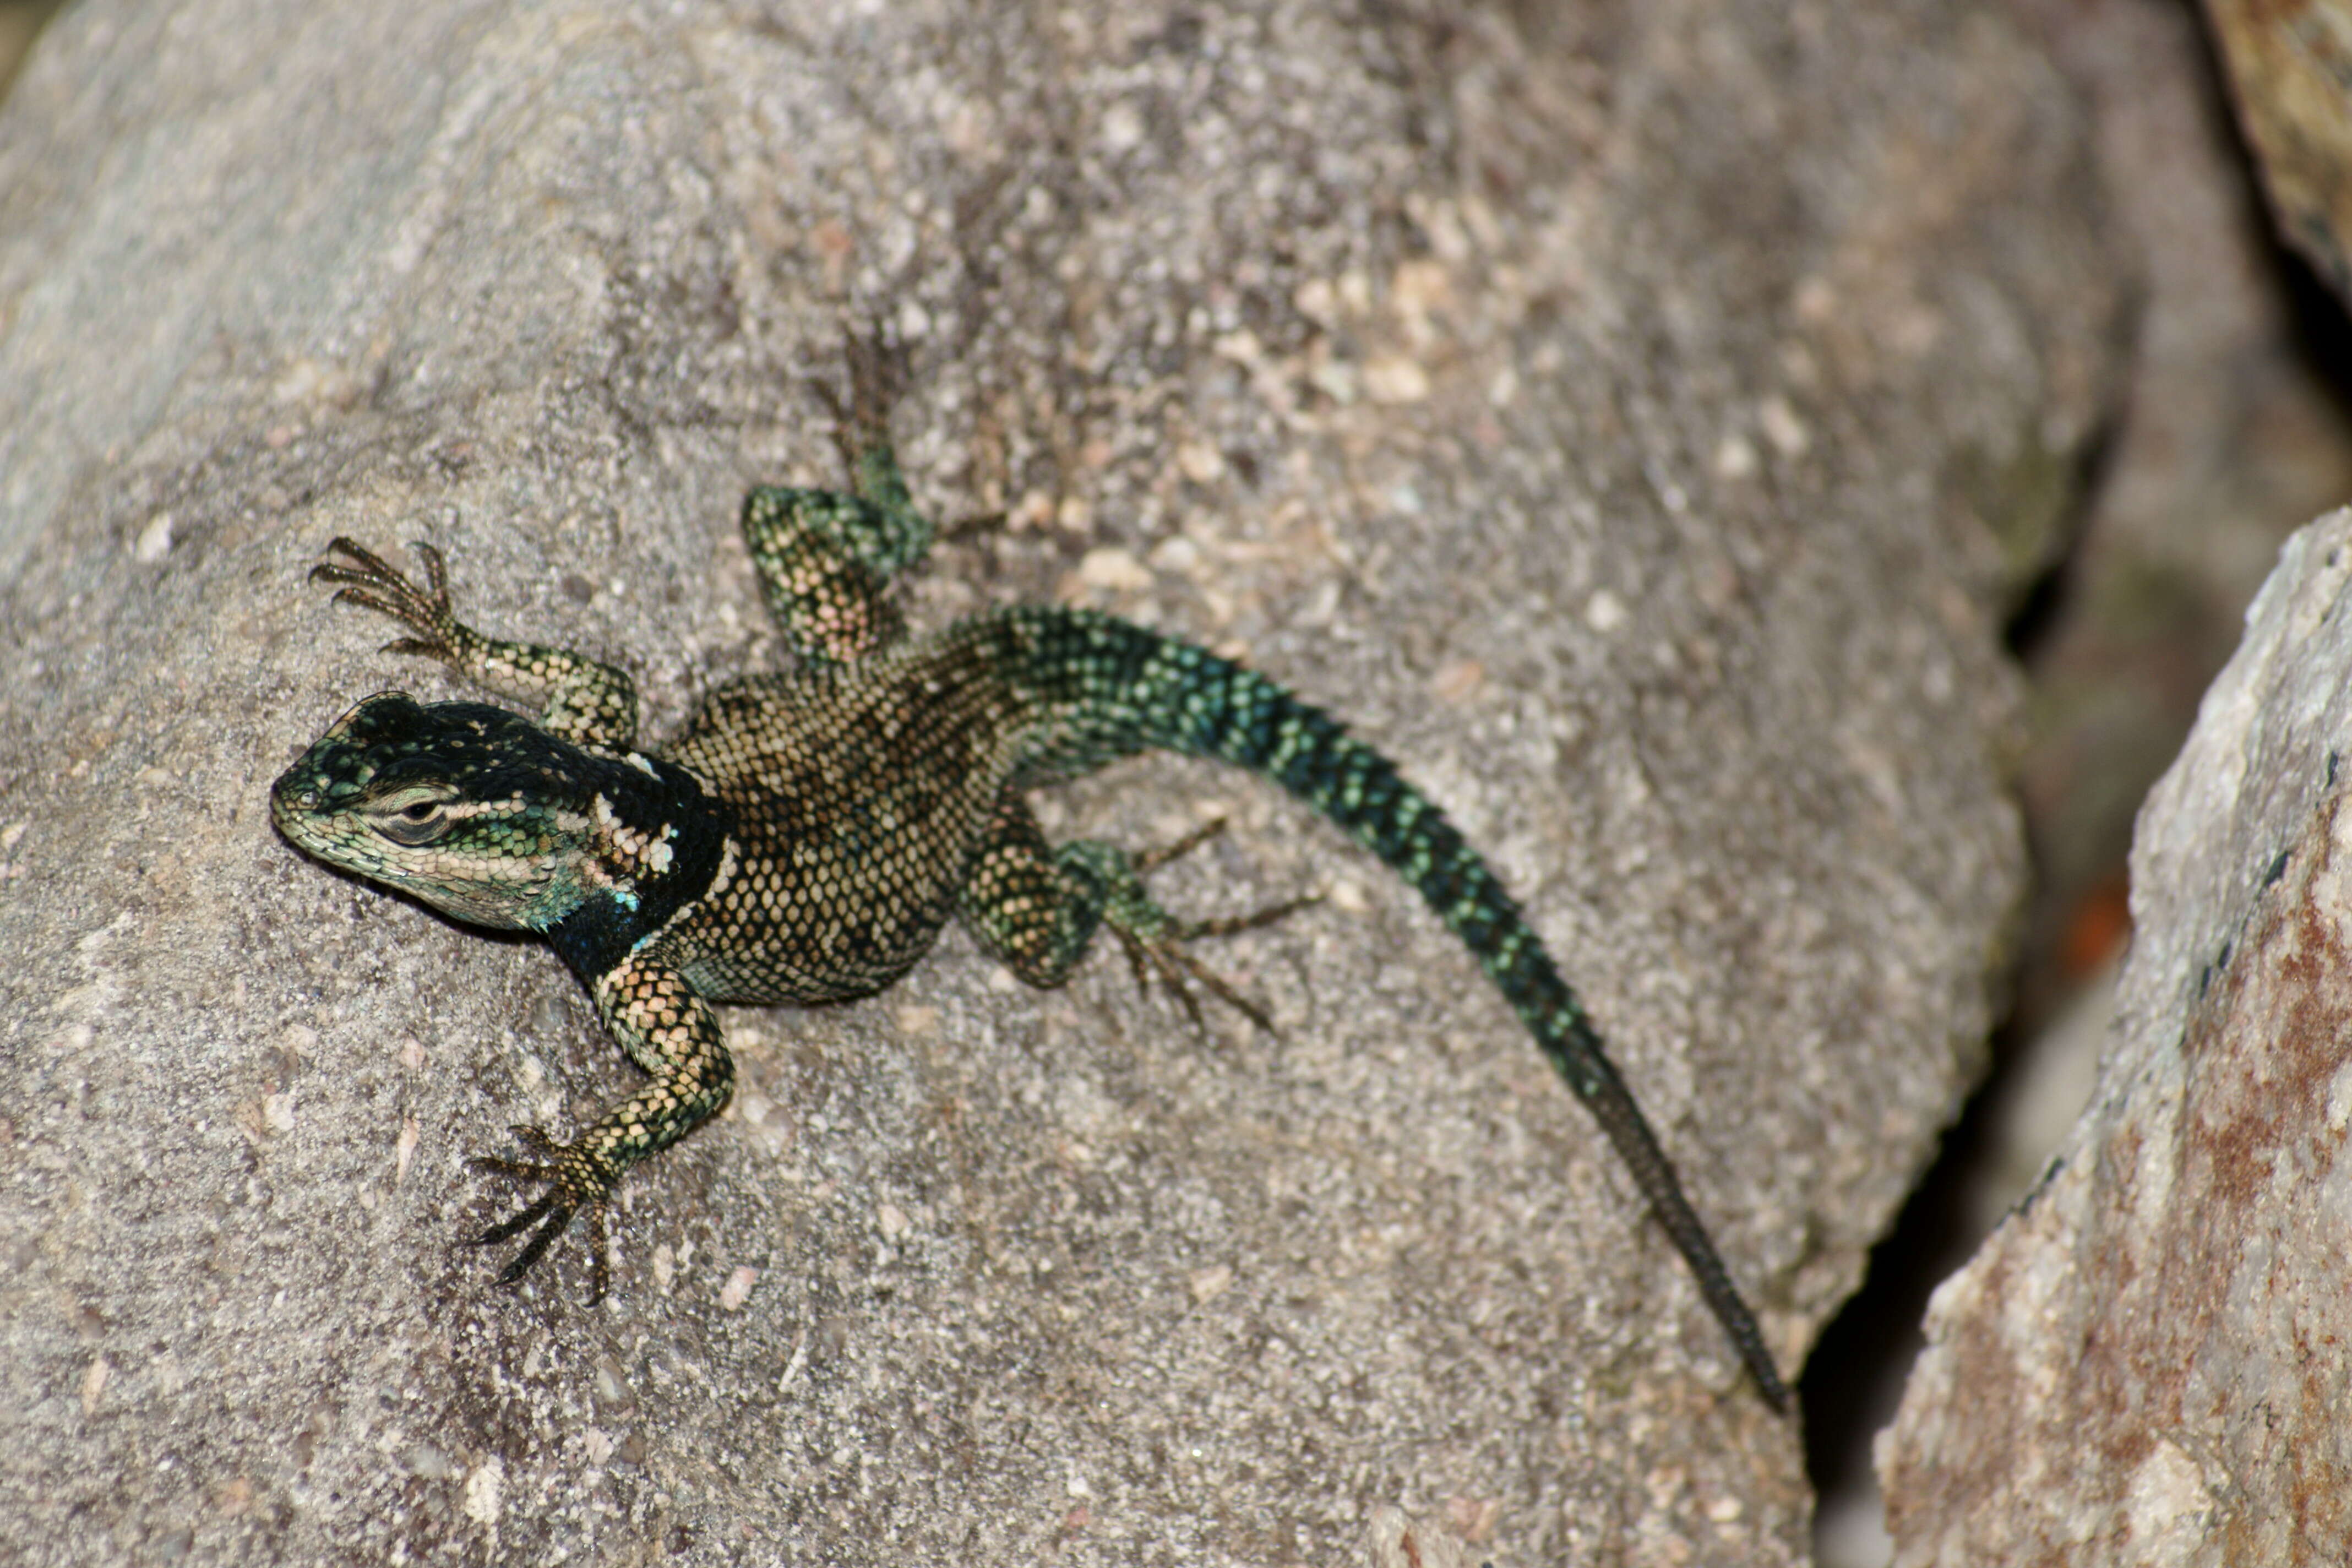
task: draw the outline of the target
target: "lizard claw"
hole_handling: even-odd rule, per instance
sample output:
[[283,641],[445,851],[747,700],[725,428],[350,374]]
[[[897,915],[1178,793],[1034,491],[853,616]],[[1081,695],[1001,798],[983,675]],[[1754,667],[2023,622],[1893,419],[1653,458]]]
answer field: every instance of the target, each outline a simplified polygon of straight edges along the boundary
[[451,609],[444,559],[436,547],[419,541],[410,545],[424,565],[426,584],[421,589],[396,568],[348,537],[339,536],[330,544],[330,552],[347,557],[350,563],[331,560],[313,566],[311,579],[338,584],[335,603],[351,602],[389,616],[418,634],[385,644],[385,651],[421,655],[453,663],[457,657],[457,626]]
[[559,1144],[536,1126],[515,1126],[509,1130],[540,1161],[518,1161],[498,1156],[475,1156],[469,1163],[478,1170],[520,1181],[547,1183],[547,1191],[524,1209],[465,1243],[470,1246],[493,1246],[531,1230],[526,1244],[499,1277],[499,1285],[514,1287],[569,1226],[575,1215],[584,1210],[590,1230],[592,1274],[591,1304],[602,1300],[609,1288],[606,1204],[613,1181],[595,1160],[577,1144]]

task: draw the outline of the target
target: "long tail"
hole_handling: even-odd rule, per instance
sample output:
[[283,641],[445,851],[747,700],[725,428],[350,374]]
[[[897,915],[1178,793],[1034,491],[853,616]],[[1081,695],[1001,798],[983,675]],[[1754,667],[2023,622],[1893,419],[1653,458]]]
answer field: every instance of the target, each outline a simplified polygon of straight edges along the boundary
[[1402,780],[1388,758],[1349,735],[1338,721],[1265,678],[1206,650],[1090,611],[1024,608],[988,618],[1009,644],[999,650],[1018,681],[1041,700],[1041,722],[1024,771],[1034,776],[1086,772],[1115,757],[1151,747],[1220,760],[1270,778],[1339,826],[1409,882],[1471,952],[1571,1089],[1595,1116],[1695,1277],[1707,1303],[1769,1403],[1785,1413],[1790,1396],[1756,1323],[1685,1196],[1672,1165],[1574,994],[1499,880],[1437,806]]

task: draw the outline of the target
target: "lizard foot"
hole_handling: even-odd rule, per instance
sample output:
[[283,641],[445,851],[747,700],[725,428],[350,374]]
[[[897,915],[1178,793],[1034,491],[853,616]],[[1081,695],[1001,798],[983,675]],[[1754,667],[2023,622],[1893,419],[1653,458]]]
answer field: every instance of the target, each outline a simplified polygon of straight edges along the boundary
[[584,1210],[590,1231],[592,1273],[591,1305],[602,1299],[608,1289],[607,1202],[613,1181],[594,1158],[575,1144],[558,1144],[538,1127],[519,1124],[509,1129],[539,1159],[535,1163],[478,1155],[469,1162],[476,1169],[519,1181],[548,1183],[548,1190],[523,1210],[469,1240],[467,1246],[496,1246],[536,1226],[524,1247],[499,1277],[499,1284],[513,1287],[566,1230],[576,1215]]
[[1140,876],[1183,856],[1225,830],[1224,818],[1212,819],[1171,845],[1136,854],[1130,859],[1131,876],[1115,884],[1104,917],[1125,951],[1139,989],[1149,992],[1155,975],[1170,990],[1196,1028],[1204,1027],[1203,1015],[1191,987],[1194,982],[1270,1035],[1277,1033],[1267,1013],[1184,949],[1184,944],[1201,938],[1226,936],[1270,925],[1300,909],[1321,901],[1321,894],[1304,895],[1240,915],[1181,921],[1164,911],[1144,893]]
[[845,324],[844,351],[847,386],[846,395],[827,382],[812,380],[810,389],[835,419],[835,443],[847,467],[855,473],[867,452],[888,444],[888,414],[909,378],[909,358],[904,342],[878,318],[861,330]]
[[330,551],[348,558],[350,563],[330,560],[312,568],[311,579],[339,585],[333,602],[352,602],[387,615],[417,634],[385,644],[384,651],[425,656],[454,665],[459,661],[461,630],[452,613],[443,557],[434,546],[418,541],[410,545],[424,564],[426,584],[422,589],[383,560],[348,537],[339,536],[331,542]]

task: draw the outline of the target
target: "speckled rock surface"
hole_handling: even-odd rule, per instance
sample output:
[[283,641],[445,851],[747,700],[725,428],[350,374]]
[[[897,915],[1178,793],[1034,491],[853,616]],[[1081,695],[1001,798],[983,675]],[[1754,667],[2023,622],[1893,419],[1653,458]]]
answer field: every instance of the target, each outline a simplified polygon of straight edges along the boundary
[[918,620],[1025,595],[1094,602],[1236,651],[1356,720],[1486,846],[1580,984],[1792,1371],[1973,1071],[2023,867],[2000,773],[2015,708],[1996,632],[2107,396],[2116,297],[2074,110],[2054,75],[1995,17],[1937,6],[1374,9],[87,2],[59,18],[0,121],[0,1515],[26,1561],[1365,1563],[1438,1531],[1480,1563],[1799,1562],[1807,1506],[1794,1436],[1766,1413],[1594,1131],[1437,926],[1338,840],[1244,779],[1155,763],[1054,797],[1048,829],[1153,843],[1216,811],[1236,830],[1164,879],[1178,908],[1238,908],[1320,887],[1328,904],[1211,955],[1273,1009],[1281,1035],[1192,1031],[1106,957],[1055,995],[1022,991],[958,936],[889,996],[823,1012],[735,1012],[736,1107],[625,1189],[616,1294],[591,1310],[576,1247],[510,1297],[454,1241],[506,1199],[463,1163],[518,1121],[574,1121],[619,1091],[626,1071],[551,954],[467,931],[301,861],[268,831],[262,790],[297,747],[369,690],[452,691],[303,580],[329,537],[439,542],[471,618],[627,663],[658,735],[716,682],[776,658],[731,519],[747,483],[835,478],[823,401],[845,322],[888,321],[915,358],[900,444],[926,505],[1008,522],[945,549],[908,595]]
[[2352,814],[2346,811],[2344,759],[2352,752],[2352,512],[2336,511],[2294,537],[2251,614],[2244,644],[2207,696],[2191,738],[2141,813],[2132,859],[2134,939],[2094,1102],[2041,1187],[1936,1298],[1925,1354],[1878,1458],[1901,1563],[2126,1564],[2338,1563],[2352,1553],[2352,1310],[2342,1272],[2352,1168],[2342,1159],[2352,1118],[2352,1004],[2344,983],[2352,906]]

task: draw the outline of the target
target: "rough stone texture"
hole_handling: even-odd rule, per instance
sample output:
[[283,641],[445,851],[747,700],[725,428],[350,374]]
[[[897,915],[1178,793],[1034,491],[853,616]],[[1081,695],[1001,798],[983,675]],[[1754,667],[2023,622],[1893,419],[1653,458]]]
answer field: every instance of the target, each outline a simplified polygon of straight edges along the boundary
[[[1874,1254],[1870,1281],[1816,1353],[1807,1436],[1822,1496],[1815,1551],[1842,1568],[1884,1568],[1892,1552],[1871,1467],[1871,1439],[1895,1418],[1932,1289],[1960,1268],[2036,1180],[2087,1103],[2128,930],[2127,859],[2135,815],[2187,737],[2201,698],[2239,643],[2245,613],[2291,533],[2352,494],[2352,405],[2337,384],[2351,363],[2326,320],[2340,309],[2315,289],[2291,295],[2272,224],[2215,74],[2211,37],[2200,11],[2177,0],[2021,0],[2028,25],[2087,98],[2112,225],[2139,279],[2126,410],[2104,444],[2095,485],[2057,594],[2041,605],[2023,639],[2032,700],[2018,782],[2035,874],[2014,996],[1999,1038],[1997,1068],[1957,1139],[1948,1137],[1929,1184],[1906,1209],[1901,1238]],[[1832,1368],[1874,1372],[1866,1396],[1832,1405]]]
[[2198,11],[2171,0],[2030,0],[2058,60],[2089,93],[2115,226],[2139,260],[2141,289],[2128,406],[2102,457],[2100,480],[2073,552],[2056,623],[2031,654],[2037,747],[2020,777],[2028,822],[2045,824],[2033,839],[2041,921],[2029,931],[2017,1025],[2030,1028],[2077,979],[2087,911],[2113,898],[2118,916],[2135,814],[2185,740],[2200,698],[2237,646],[2245,612],[2291,533],[2352,493],[2352,410],[2345,406],[2337,353],[2315,319],[2331,307],[2315,297],[2300,315],[2277,258],[2276,231],[2248,172],[2243,144],[2213,78],[2212,41]]
[[2343,0],[2205,0],[2242,127],[2283,233],[2347,303],[2352,303],[2352,5]]
[[2352,1164],[2341,1160],[2352,1118],[2352,995],[2343,981],[2352,954],[2352,813],[2346,812],[2344,756],[2352,752],[2352,512],[2337,511],[2294,537],[2252,611],[2242,648],[2208,694],[2194,732],[2141,814],[2132,860],[2134,938],[2095,1100],[2038,1190],[1935,1299],[1925,1353],[1879,1458],[1900,1563],[2340,1563],[2352,1554],[2352,1312],[2343,1286],[2344,1239],[2352,1213]]
[[714,682],[776,657],[731,521],[746,483],[835,478],[814,381],[835,381],[843,321],[892,321],[919,366],[898,425],[922,498],[946,517],[1003,508],[1007,528],[947,549],[910,594],[918,618],[1058,592],[1230,647],[1358,720],[1488,847],[1578,980],[1792,1369],[1974,1071],[2022,864],[2000,774],[2015,700],[1995,634],[2106,396],[2116,299],[2072,101],[1998,18],[1940,6],[1113,7],[87,3],[45,37],[0,125],[0,1516],[26,1560],[1361,1563],[1439,1531],[1495,1563],[1793,1563],[1806,1504],[1793,1433],[1770,1419],[1583,1115],[1435,924],[1339,841],[1245,780],[1158,763],[1061,795],[1050,826],[1150,843],[1215,810],[1238,829],[1165,880],[1180,908],[1237,907],[1321,885],[1330,904],[1213,955],[1274,1008],[1282,1036],[1195,1035],[1105,959],[1059,995],[1022,992],[956,936],[898,992],[859,1006],[730,1016],[743,1069],[731,1114],[627,1187],[617,1294],[588,1310],[576,1247],[510,1297],[453,1240],[507,1198],[463,1165],[509,1122],[585,1115],[626,1071],[546,952],[478,936],[301,861],[268,832],[261,792],[294,750],[360,694],[450,689],[302,579],[328,537],[437,539],[478,623],[621,657],[658,733]]

